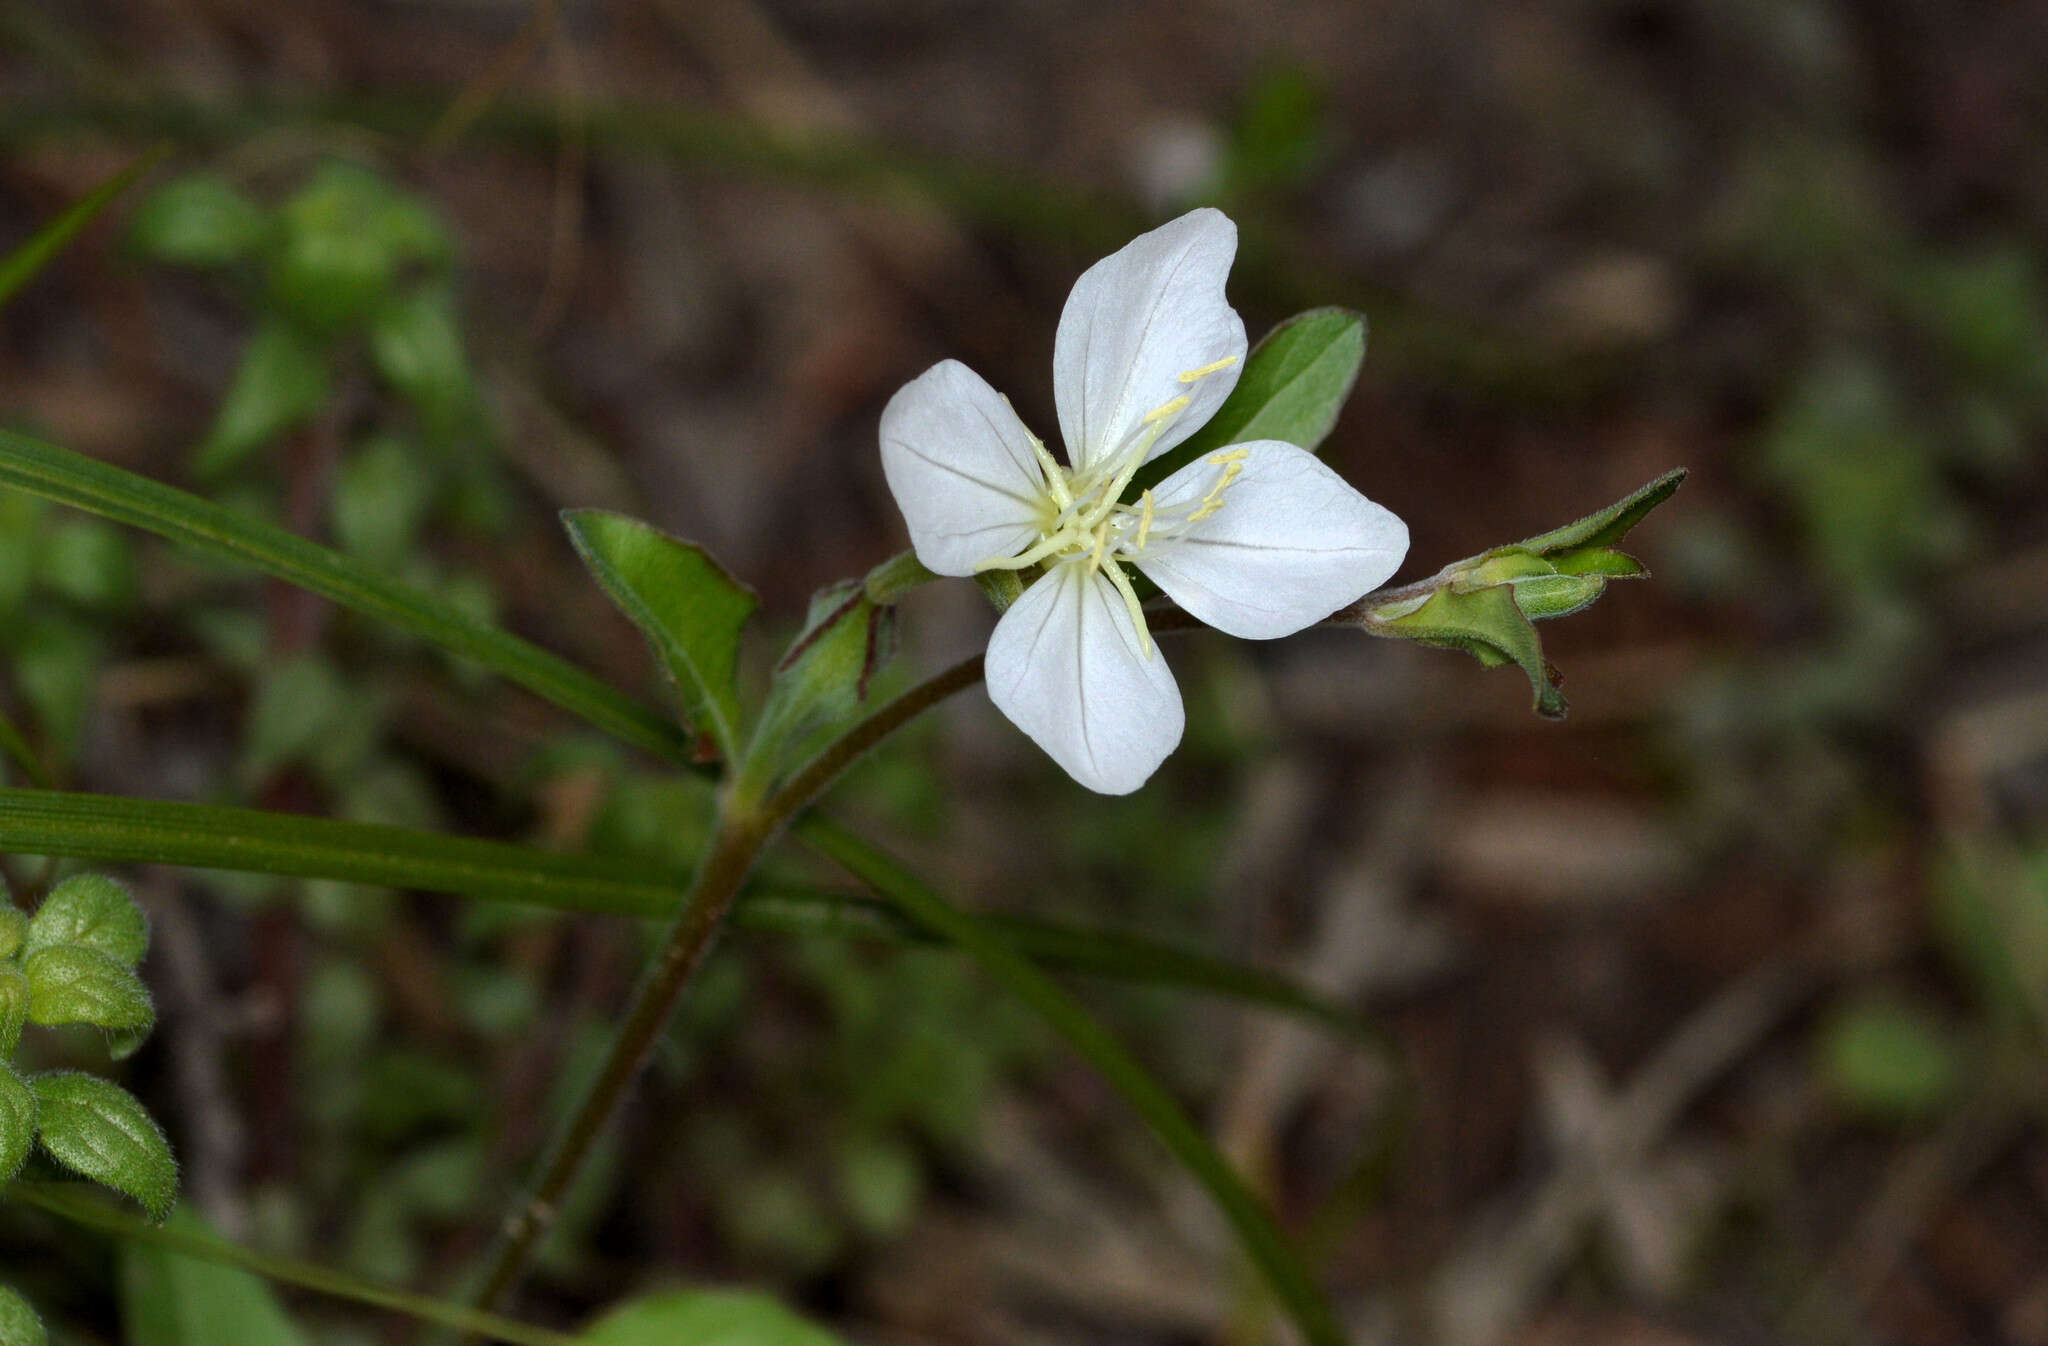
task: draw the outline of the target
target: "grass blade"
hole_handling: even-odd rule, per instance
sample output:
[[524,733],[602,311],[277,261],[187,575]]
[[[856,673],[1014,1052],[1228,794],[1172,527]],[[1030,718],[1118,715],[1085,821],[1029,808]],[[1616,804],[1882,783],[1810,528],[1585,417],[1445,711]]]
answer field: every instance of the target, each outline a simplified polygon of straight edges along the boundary
[[[0,788],[0,853],[42,854],[102,863],[151,862],[290,877],[327,879],[533,905],[569,912],[655,918],[671,914],[681,886],[630,862],[393,827],[239,808],[18,788]],[[983,918],[1023,956],[1063,970],[1212,994],[1295,1016],[1370,1045],[1379,1041],[1369,1024],[1282,976],[1135,935],[1022,917]],[[771,885],[741,895],[733,924],[755,933],[865,938],[894,943],[950,943],[944,933],[911,921],[886,902],[822,890]]]
[[127,524],[314,592],[354,612],[416,635],[503,676],[619,738],[673,760],[688,760],[691,746],[687,733],[672,719],[560,658],[372,567],[286,531],[243,516],[188,493],[63,448],[0,429],[0,484]]
[[166,147],[158,146],[112,176],[64,210],[0,261],[0,306],[4,306],[17,291],[39,274],[80,232],[163,156]]
[[861,878],[918,924],[941,933],[972,956],[986,972],[1038,1013],[1112,1084],[1188,1171],[1205,1187],[1230,1222],[1244,1248],[1310,1346],[1343,1346],[1345,1339],[1334,1314],[1299,1255],[1266,1208],[1160,1083],[1089,1013],[982,921],[952,906],[885,853],[815,813],[795,822],[795,836]]

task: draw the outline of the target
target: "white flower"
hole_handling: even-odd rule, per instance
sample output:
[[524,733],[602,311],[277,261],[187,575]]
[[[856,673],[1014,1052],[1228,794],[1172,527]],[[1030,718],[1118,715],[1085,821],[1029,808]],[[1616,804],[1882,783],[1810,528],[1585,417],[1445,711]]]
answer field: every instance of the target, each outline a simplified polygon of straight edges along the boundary
[[986,654],[987,687],[996,706],[1082,784],[1102,793],[1127,794],[1145,781],[1182,737],[1185,716],[1176,683],[1152,641],[1125,567],[1135,566],[1187,612],[1239,638],[1275,638],[1310,626],[1387,580],[1406,553],[1407,527],[1304,449],[1272,439],[1248,442],[1200,457],[1130,503],[1120,500],[1141,465],[1189,437],[1218,409],[1237,382],[1246,349],[1244,326],[1223,295],[1236,244],[1235,224],[1214,209],[1200,209],[1143,235],[1081,275],[1067,302],[1055,337],[1055,396],[1070,466],[1061,466],[990,385],[957,361],[943,361],[899,391],[881,416],[883,469],[921,562],[935,573],[960,577],[991,569],[1047,568],[998,621]]

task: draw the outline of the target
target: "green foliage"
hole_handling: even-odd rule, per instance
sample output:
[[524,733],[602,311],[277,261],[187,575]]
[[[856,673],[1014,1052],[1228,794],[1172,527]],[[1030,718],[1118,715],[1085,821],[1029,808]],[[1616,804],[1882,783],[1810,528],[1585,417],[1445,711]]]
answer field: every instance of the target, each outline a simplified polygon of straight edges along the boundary
[[166,1138],[141,1103],[117,1085],[89,1074],[65,1071],[39,1075],[31,1082],[37,1100],[39,1121],[38,1143],[42,1150],[64,1167],[137,1201],[155,1220],[162,1221],[169,1213],[177,1192],[177,1167]]
[[203,477],[220,477],[279,436],[309,421],[326,402],[331,387],[327,356],[318,343],[284,321],[270,321],[259,325],[247,344],[234,381],[194,459],[194,471]]
[[1250,350],[1235,388],[1213,417],[1186,441],[1156,458],[1138,473],[1128,494],[1131,499],[1203,454],[1233,444],[1263,439],[1280,440],[1313,451],[1327,438],[1355,384],[1366,351],[1367,325],[1364,315],[1340,307],[1308,310],[1278,324]]
[[0,307],[37,275],[96,217],[155,163],[161,152],[150,152],[110,177],[58,215],[0,261]]
[[627,516],[599,510],[575,510],[564,514],[564,522],[579,555],[606,593],[642,630],[677,690],[685,721],[707,735],[723,757],[732,760],[740,742],[740,712],[735,679],[741,632],[758,602],[752,591],[729,576],[704,550]]
[[[153,1243],[127,1241],[120,1244],[118,1277],[120,1306],[126,1346],[308,1346],[309,1338],[293,1323],[270,1284],[249,1271],[184,1255]],[[171,1215],[165,1226],[174,1231],[211,1236],[202,1219],[183,1207]]]
[[768,1346],[843,1346],[840,1338],[794,1313],[771,1296],[753,1291],[685,1289],[651,1295],[616,1306],[579,1336],[592,1346]]
[[0,1058],[11,1059],[19,1044],[22,1031],[28,1019],[31,996],[28,977],[11,958],[0,963]]
[[97,951],[125,967],[134,967],[146,955],[149,939],[146,919],[125,886],[108,876],[88,873],[73,876],[59,883],[47,895],[26,928],[25,951],[31,955],[63,945],[74,945]]
[[0,1187],[11,1181],[20,1171],[33,1147],[37,1132],[39,1108],[36,1092],[5,1063],[0,1063]]
[[811,600],[803,628],[775,667],[774,680],[756,732],[757,750],[771,749],[780,762],[788,762],[816,732],[843,723],[865,704],[873,675],[893,657],[896,641],[896,608],[874,603],[861,581],[846,581],[818,592]]
[[213,175],[197,174],[178,178],[157,189],[139,205],[128,223],[130,244],[145,257],[168,264],[202,268],[225,266],[248,258],[267,242],[273,224],[261,206],[224,180]]
[[419,207],[396,194],[378,175],[354,164],[330,160],[280,209],[281,238],[269,275],[269,300],[289,319],[310,332],[330,332],[369,314],[389,291],[403,266],[447,257],[447,244]]
[[396,571],[412,552],[434,502],[436,476],[419,445],[389,434],[375,436],[349,454],[337,474],[329,508],[335,536],[342,549],[372,564]]
[[154,1008],[147,990],[133,972],[99,950],[77,945],[61,945],[32,953],[21,963],[30,987],[29,1020],[40,1025],[89,1024],[112,1030],[146,1029],[154,1023]]
[[1874,1120],[1898,1123],[1921,1121],[1940,1114],[1957,1094],[1963,1078],[1964,1062],[1959,1045],[1943,1022],[1923,1006],[1895,997],[1873,993],[1838,1006],[1822,1025],[1817,1042],[1817,1067],[1821,1080],[1850,1109]]
[[1670,472],[1614,504],[1558,529],[1457,562],[1422,584],[1408,586],[1396,596],[1360,614],[1359,623],[1368,632],[1466,651],[1488,668],[1514,663],[1531,680],[1537,714],[1556,719],[1567,710],[1556,673],[1545,659],[1534,623],[1580,611],[1599,597],[1610,579],[1645,577],[1648,572],[1633,558],[1613,547],[1684,482],[1684,470]]
[[371,360],[380,375],[398,392],[419,407],[428,424],[444,431],[453,425],[473,394],[452,288],[445,283],[436,283],[418,287],[383,304],[371,319],[369,332]]
[[0,960],[11,959],[21,950],[27,939],[29,919],[25,914],[10,905],[0,905]]
[[47,1334],[39,1316],[25,1298],[5,1284],[0,1284],[0,1346],[46,1346]]

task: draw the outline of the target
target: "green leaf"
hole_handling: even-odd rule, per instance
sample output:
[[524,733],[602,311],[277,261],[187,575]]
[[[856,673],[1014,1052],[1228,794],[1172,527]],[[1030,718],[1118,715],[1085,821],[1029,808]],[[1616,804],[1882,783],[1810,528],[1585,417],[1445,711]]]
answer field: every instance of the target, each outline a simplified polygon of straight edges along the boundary
[[28,1017],[30,992],[27,976],[16,963],[10,962],[0,963],[0,1062],[11,1060],[19,1045],[21,1033]]
[[14,678],[58,756],[68,759],[77,748],[96,687],[98,670],[105,653],[100,635],[90,626],[66,613],[46,612],[33,614],[15,625]]
[[950,904],[887,855],[815,813],[798,818],[792,829],[803,843],[834,860],[902,910],[912,922],[940,932],[968,953],[990,976],[1034,1010],[1113,1085],[1181,1164],[1201,1183],[1229,1221],[1240,1242],[1310,1346],[1344,1346],[1344,1334],[1314,1278],[1266,1208],[1168,1092],[1092,1015],[976,918]]
[[615,1307],[579,1336],[588,1346],[844,1346],[843,1339],[806,1320],[766,1293],[740,1290],[686,1289],[646,1296]]
[[9,1286],[0,1283],[0,1346],[47,1346],[47,1335],[39,1316],[29,1302]]
[[163,150],[151,151],[103,182],[58,215],[0,261],[0,305],[4,305],[18,290],[42,271],[96,217],[160,158]]
[[263,209],[226,181],[211,175],[196,174],[174,179],[156,190],[137,207],[128,226],[131,243],[140,252],[160,262],[195,267],[222,267],[250,255],[265,241],[271,222]]
[[283,241],[270,273],[270,297],[275,306],[295,323],[315,332],[330,332],[370,312],[387,292],[400,260],[376,224],[394,193],[374,174],[353,164],[329,161],[281,209]]
[[20,1171],[35,1142],[39,1109],[36,1094],[5,1062],[0,1062],[0,1188],[4,1188]]
[[304,588],[368,618],[421,637],[504,676],[625,741],[677,762],[689,759],[690,738],[667,717],[552,654],[484,622],[445,599],[396,580],[382,571],[229,509],[62,448],[0,429],[0,483],[153,532],[206,554]]
[[470,401],[472,387],[451,286],[431,282],[383,304],[371,320],[369,350],[378,372],[393,388],[420,408],[429,425],[445,432],[459,410]]
[[[124,1242],[119,1249],[119,1294],[126,1346],[308,1346],[309,1338],[294,1324],[268,1283],[248,1271],[182,1255],[159,1245]],[[166,1229],[208,1236],[212,1234],[201,1219],[183,1207],[166,1220]]]
[[731,578],[702,548],[679,540],[629,516],[598,510],[575,510],[564,514],[564,523],[581,558],[606,592],[645,634],[677,688],[686,720],[710,736],[724,758],[732,761],[740,742],[738,699],[735,678],[741,631],[758,602],[752,591]]
[[168,1215],[177,1193],[177,1166],[164,1135],[142,1104],[119,1086],[94,1076],[76,1072],[55,1072],[37,1076],[32,1082],[39,1105],[39,1145],[62,1166],[135,1200],[159,1223]]
[[79,606],[102,612],[121,612],[132,602],[137,587],[132,549],[125,534],[97,520],[71,519],[54,526],[38,547],[34,562],[35,577],[48,588]]
[[272,320],[259,326],[246,344],[238,371],[210,430],[196,452],[193,470],[202,477],[217,477],[234,468],[254,452],[310,419],[327,400],[330,386],[326,354],[287,324]]
[[331,520],[336,538],[345,551],[381,568],[394,571],[409,557],[434,500],[435,475],[419,446],[394,436],[380,434],[346,457],[337,475],[331,499]]
[[811,600],[805,626],[778,663],[756,735],[755,752],[767,751],[786,761],[800,750],[804,736],[847,719],[865,703],[872,674],[893,656],[896,634],[895,608],[872,602],[861,581],[846,581],[818,592]]
[[154,1024],[154,1008],[147,989],[131,970],[99,950],[75,945],[61,945],[29,955],[22,964],[30,989],[29,1019],[44,1026],[83,1023],[107,1029],[146,1029]]
[[1667,472],[1624,498],[1569,525],[1521,542],[1520,547],[1548,557],[1554,553],[1576,552],[1594,548],[1607,548],[1617,543],[1652,511],[1670,497],[1683,483],[1689,472],[1681,468]]
[[18,909],[5,904],[5,899],[0,897],[0,960],[12,959],[27,940],[28,916]]
[[[671,914],[680,889],[636,860],[622,856],[573,855],[401,828],[226,807],[23,789],[0,789],[0,852],[57,855],[100,863],[155,862],[456,894],[482,900],[536,904],[559,910],[655,918]],[[1036,960],[1078,972],[1202,991],[1288,1013],[1357,1037],[1371,1037],[1358,1018],[1277,974],[1119,931],[1018,917],[985,917],[1007,941]],[[736,926],[767,933],[865,938],[900,942],[945,941],[944,934],[908,920],[887,905],[845,894],[780,887],[742,894],[733,917]]]
[[1874,1119],[1897,1123],[1923,1121],[1941,1113],[1960,1091],[1964,1063],[1952,1033],[1928,1008],[1880,993],[1839,1006],[1822,1026],[1817,1043],[1819,1074],[1830,1090],[1848,1106]]
[[1248,354],[1243,372],[1230,396],[1209,421],[1184,442],[1155,459],[1137,474],[1132,489],[1133,496],[1208,452],[1233,444],[1272,438],[1314,451],[1332,430],[1356,382],[1366,349],[1367,323],[1363,314],[1340,308],[1308,310],[1275,326]]
[[97,950],[129,968],[140,962],[148,948],[147,920],[123,883],[101,874],[79,874],[63,881],[50,891],[28,925],[25,947],[29,955],[60,945],[77,945]]
[[256,785],[287,764],[311,760],[332,735],[341,729],[351,700],[339,674],[321,655],[307,654],[266,672],[253,697],[243,735],[243,748],[238,770],[245,783]]

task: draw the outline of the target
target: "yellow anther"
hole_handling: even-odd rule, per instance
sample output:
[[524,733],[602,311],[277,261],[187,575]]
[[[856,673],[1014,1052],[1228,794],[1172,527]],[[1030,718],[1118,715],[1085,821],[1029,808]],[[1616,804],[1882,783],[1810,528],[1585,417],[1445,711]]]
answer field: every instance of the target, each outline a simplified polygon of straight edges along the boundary
[[1183,372],[1178,375],[1178,381],[1184,384],[1190,384],[1237,363],[1241,357],[1236,355],[1228,356],[1196,369]]
[[1181,395],[1147,413],[1142,419],[1142,423],[1149,424],[1176,414],[1190,404],[1189,395]]
[[1134,550],[1142,551],[1145,547],[1154,518],[1155,503],[1151,489],[1147,488],[1141,493],[1141,512]]
[[1187,523],[1197,522],[1217,513],[1222,508],[1224,491],[1242,472],[1249,455],[1248,449],[1238,448],[1207,455],[1207,462],[1223,467],[1223,471],[1199,503],[1197,508],[1188,518]]

